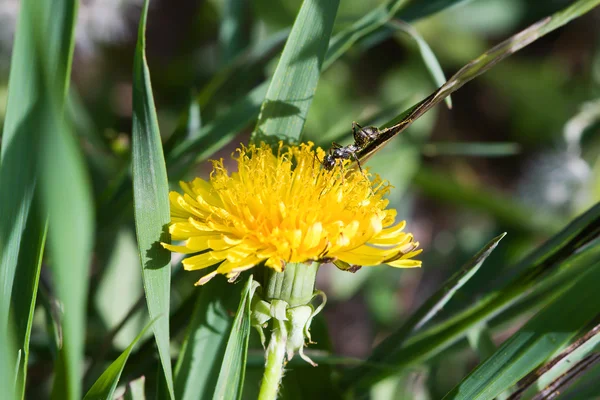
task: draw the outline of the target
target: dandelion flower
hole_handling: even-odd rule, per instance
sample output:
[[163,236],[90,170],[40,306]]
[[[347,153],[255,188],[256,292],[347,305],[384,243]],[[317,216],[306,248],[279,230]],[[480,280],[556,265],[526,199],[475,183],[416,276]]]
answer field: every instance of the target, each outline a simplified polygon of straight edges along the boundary
[[384,197],[391,187],[378,177],[340,166],[329,171],[323,168],[318,160],[324,158],[323,150],[310,143],[297,146],[279,146],[275,153],[268,145],[242,147],[233,158],[237,161],[237,172],[229,173],[221,160],[213,162],[213,170],[208,181],[198,178],[190,182],[180,182],[183,193],[170,192],[171,216],[170,233],[174,241],[184,241],[182,245],[161,244],[169,251],[192,255],[182,261],[185,270],[199,270],[219,265],[198,281],[197,285],[205,283],[219,273],[233,280],[243,271],[261,264],[278,272],[282,271],[287,263],[318,262],[337,262],[353,267],[378,265],[384,263],[394,267],[418,267],[422,262],[411,259],[421,251],[410,233],[403,232],[405,221],[394,224],[396,213],[395,209],[387,209],[388,201]]

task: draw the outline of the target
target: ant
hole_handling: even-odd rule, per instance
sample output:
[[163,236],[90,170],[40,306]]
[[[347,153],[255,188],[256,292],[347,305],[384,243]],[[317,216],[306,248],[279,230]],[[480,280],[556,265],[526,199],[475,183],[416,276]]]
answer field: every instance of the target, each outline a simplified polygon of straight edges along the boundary
[[334,142],[329,150],[322,163],[325,169],[330,170],[334,168],[338,160],[354,159],[362,173],[362,170],[357,153],[366,145],[378,137],[380,133],[379,129],[373,126],[365,127],[364,128],[354,121],[352,124],[352,130],[354,139],[354,143],[346,146],[342,146]]

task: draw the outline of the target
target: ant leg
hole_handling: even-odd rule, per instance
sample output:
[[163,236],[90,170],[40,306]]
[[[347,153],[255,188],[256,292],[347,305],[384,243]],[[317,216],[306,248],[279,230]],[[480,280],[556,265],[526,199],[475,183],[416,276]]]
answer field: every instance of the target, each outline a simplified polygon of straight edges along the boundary
[[356,162],[358,167],[360,171],[360,172],[364,174],[364,172],[361,166],[360,160],[359,159],[355,153],[352,153],[352,156]]
[[313,155],[313,160],[312,167],[313,171],[315,167],[315,160],[316,160],[321,164],[322,164],[322,160],[320,160],[316,152]]
[[340,171],[340,175],[342,183],[342,186],[344,183],[345,175],[343,163],[340,159],[339,161]]

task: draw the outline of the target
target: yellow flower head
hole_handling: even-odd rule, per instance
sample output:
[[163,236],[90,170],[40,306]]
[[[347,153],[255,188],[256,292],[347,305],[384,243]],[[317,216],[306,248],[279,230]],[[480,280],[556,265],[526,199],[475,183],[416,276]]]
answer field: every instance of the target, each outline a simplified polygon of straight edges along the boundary
[[314,152],[312,143],[284,147],[281,143],[276,155],[268,145],[243,147],[237,151],[238,172],[229,174],[222,161],[213,161],[213,171],[208,181],[198,178],[191,182],[180,182],[184,194],[170,192],[171,214],[170,232],[173,240],[186,242],[181,246],[162,243],[170,251],[186,254],[200,253],[182,260],[186,270],[204,269],[220,263],[216,269],[199,280],[197,284],[205,283],[217,274],[224,274],[232,280],[241,272],[261,263],[280,272],[288,262],[327,261],[341,261],[352,266],[371,266],[383,263],[396,267],[418,267],[422,262],[410,259],[421,252],[411,234],[402,232],[405,222],[394,225],[396,210],[386,208],[388,201],[383,198],[390,187],[376,175],[372,181],[367,174],[355,170],[336,168],[330,171],[323,168],[317,158],[322,159],[325,152],[318,147]]

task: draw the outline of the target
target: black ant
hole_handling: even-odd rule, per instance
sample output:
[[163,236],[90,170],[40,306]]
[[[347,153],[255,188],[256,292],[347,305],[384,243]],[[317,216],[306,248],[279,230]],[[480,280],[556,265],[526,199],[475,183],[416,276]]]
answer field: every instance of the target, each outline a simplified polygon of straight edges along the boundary
[[354,159],[362,173],[362,170],[357,153],[366,145],[379,136],[380,132],[378,128],[371,126],[364,128],[354,121],[352,124],[352,130],[354,139],[354,143],[346,146],[342,146],[334,142],[322,162],[324,168],[330,170],[334,168],[338,160]]

